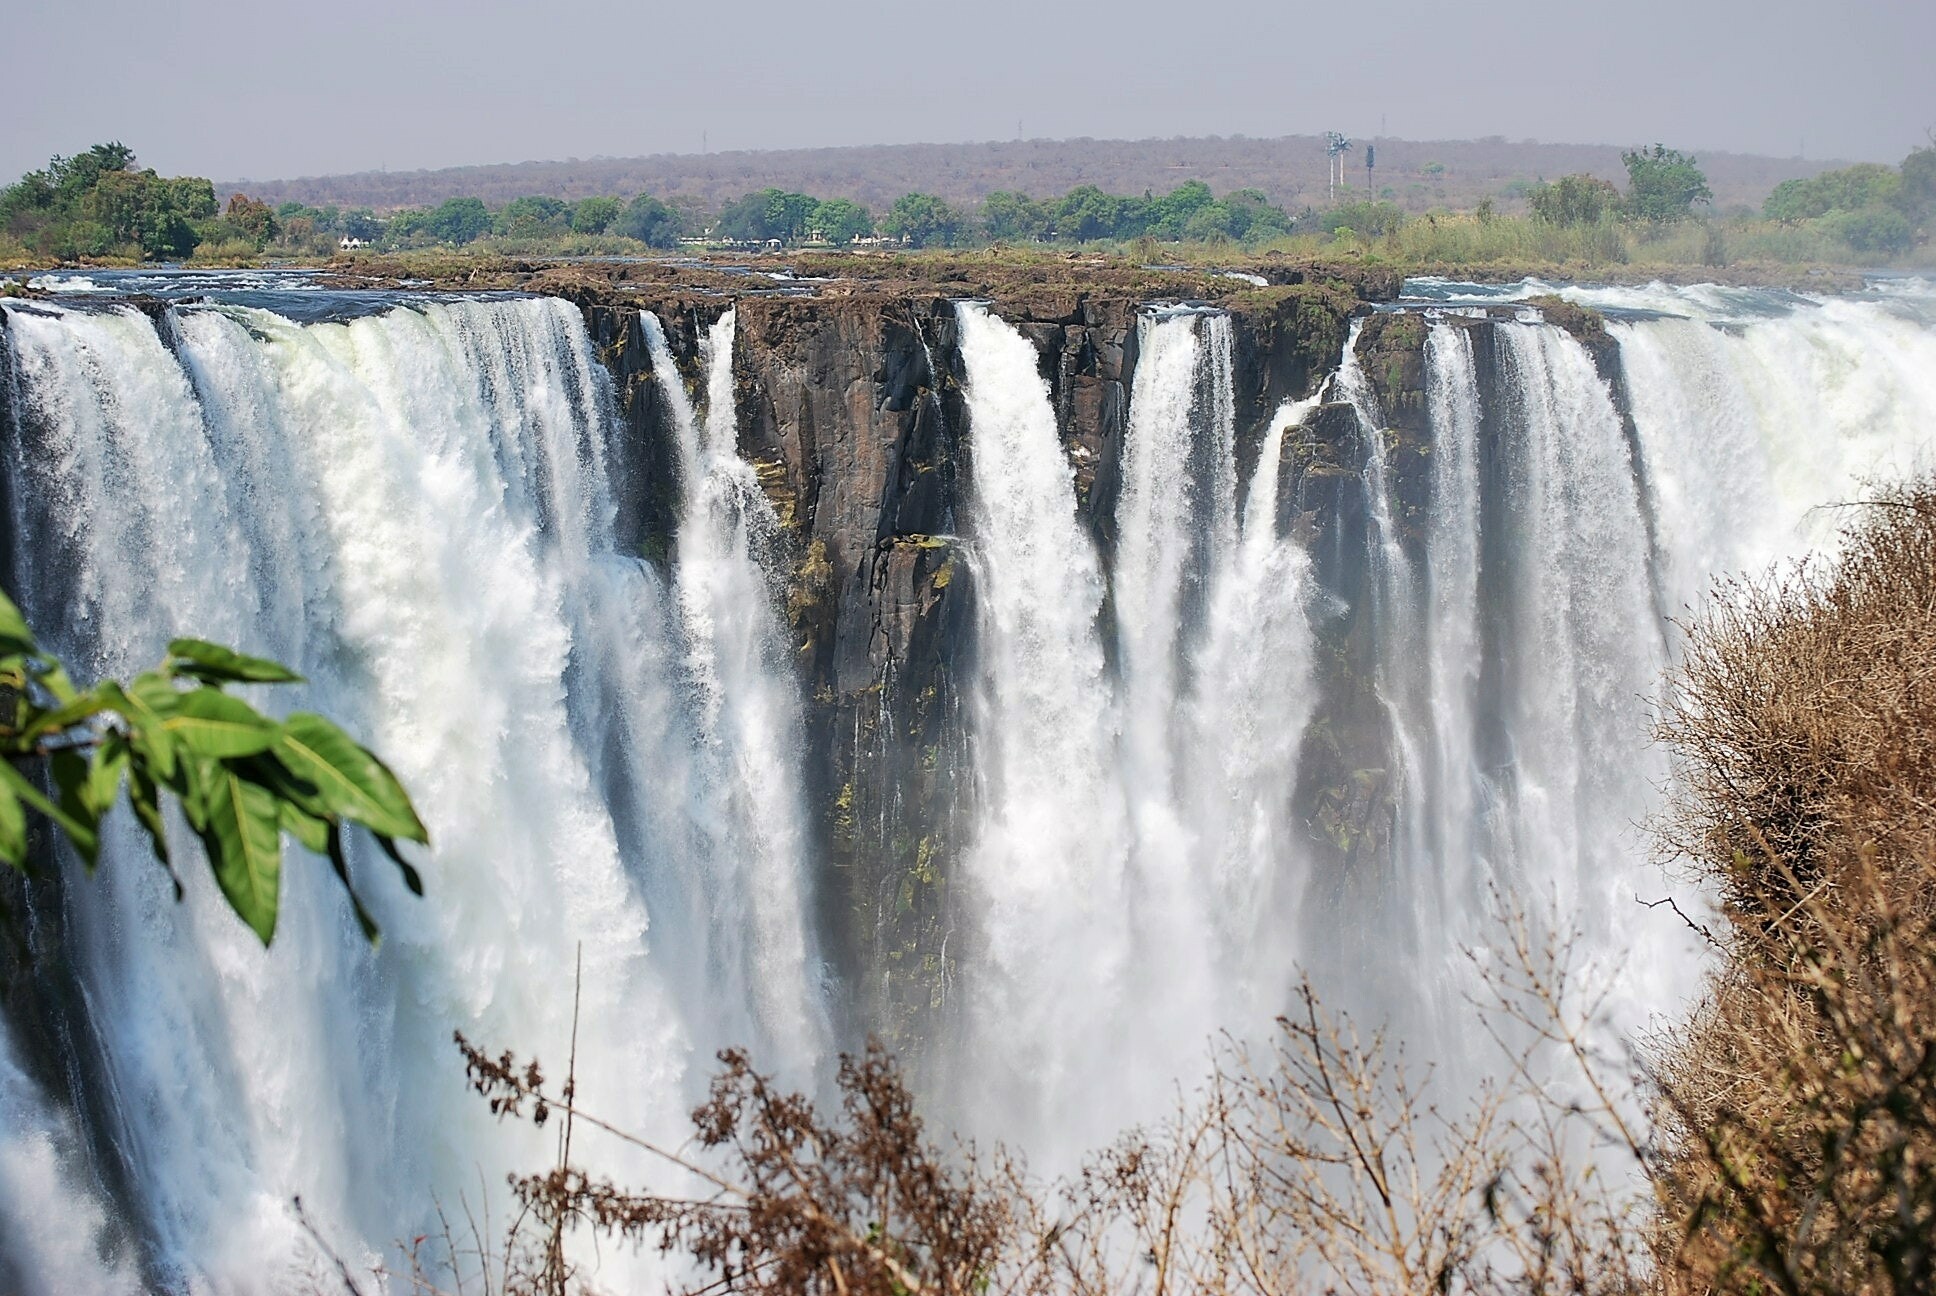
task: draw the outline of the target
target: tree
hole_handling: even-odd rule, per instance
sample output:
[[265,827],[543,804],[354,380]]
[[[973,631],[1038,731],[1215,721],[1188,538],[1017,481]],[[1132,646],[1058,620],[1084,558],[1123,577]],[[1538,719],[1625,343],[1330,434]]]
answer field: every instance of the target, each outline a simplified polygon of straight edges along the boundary
[[[235,193],[227,204],[226,221],[259,250],[278,235],[283,225],[275,212],[266,203]],[[311,220],[313,229],[313,219],[299,211],[298,215]]]
[[1785,224],[1821,217],[1837,211],[1853,211],[1868,207],[1895,203],[1901,195],[1903,177],[1893,168],[1877,164],[1859,164],[1848,168],[1824,173],[1811,178],[1789,180],[1776,187],[1764,204],[1764,216]]
[[1072,190],[1059,201],[1056,210],[1056,231],[1061,237],[1078,241],[1090,241],[1108,238],[1134,238],[1144,233],[1148,223],[1148,201],[1107,194],[1094,185],[1084,185]]
[[576,233],[596,235],[606,233],[624,211],[624,203],[618,198],[605,196],[582,199],[571,209],[569,226]]
[[1596,224],[1608,215],[1619,210],[1621,198],[1618,188],[1610,182],[1585,173],[1565,175],[1555,182],[1538,184],[1527,194],[1534,217],[1549,224],[1567,227]]
[[1226,230],[1234,238],[1256,240],[1290,232],[1292,225],[1291,217],[1283,208],[1270,203],[1266,194],[1256,189],[1242,189],[1227,195],[1219,204],[1227,210]]
[[476,198],[449,198],[428,215],[425,230],[441,241],[457,245],[467,244],[489,232],[493,224],[491,216],[482,201]]
[[[125,780],[131,806],[161,865],[174,876],[158,794],[171,791],[204,848],[218,886],[230,905],[266,946],[276,927],[283,834],[331,861],[367,938],[377,940],[377,929],[350,884],[342,838],[348,823],[362,824],[397,865],[410,891],[422,895],[421,879],[398,851],[398,839],[427,844],[428,834],[407,794],[388,767],[323,716],[297,711],[278,723],[223,689],[223,685],[300,683],[301,677],[279,664],[197,639],[175,639],[160,665],[123,684],[110,680],[78,691],[60,662],[40,647],[15,603],[0,593],[0,860],[24,872],[30,860],[27,808],[52,823],[92,869],[98,859],[101,820],[117,803]],[[21,767],[45,769],[56,791],[50,798]]]
[[935,195],[912,191],[897,200],[881,223],[882,231],[892,237],[903,239],[913,247],[951,244],[964,225],[962,217],[951,205]]
[[1054,216],[1049,204],[1038,202],[1019,192],[994,191],[984,200],[980,215],[983,232],[989,239],[1001,241],[1038,241],[1048,239],[1054,227]]
[[568,225],[570,210],[565,201],[549,196],[536,195],[516,198],[499,211],[495,224],[496,231],[502,236],[516,238],[535,238],[562,232]]
[[1899,169],[1901,180],[1898,201],[1904,212],[1913,222],[1936,210],[1936,141],[1930,146],[1916,149],[1905,158]]
[[1915,240],[1915,230],[1906,217],[1893,207],[1873,205],[1856,210],[1837,213],[1829,223],[1838,237],[1859,253],[1893,256],[1909,250]]
[[1694,158],[1657,143],[1650,148],[1625,152],[1621,156],[1630,177],[1626,205],[1630,216],[1656,223],[1672,223],[1688,218],[1696,204],[1711,202],[1712,193]]
[[368,242],[374,240],[384,232],[384,223],[369,208],[355,208],[344,214],[342,218],[343,233],[348,237]]
[[[1197,179],[1179,185],[1168,194],[1147,204],[1146,232],[1157,238],[1174,241],[1183,237],[1193,218],[1216,205],[1216,200],[1208,185]],[[1225,233],[1225,221],[1213,216],[1200,227],[1212,229],[1219,233]]]
[[683,225],[678,213],[656,198],[641,194],[632,201],[614,223],[613,232],[642,242],[654,247],[669,248],[675,246]]
[[742,242],[760,243],[772,240],[795,244],[806,236],[819,204],[817,200],[805,194],[770,187],[745,196],[726,207],[715,226],[716,232],[722,237]]
[[810,224],[827,241],[836,245],[845,245],[873,233],[874,223],[870,212],[863,206],[849,199],[837,198],[818,203]]

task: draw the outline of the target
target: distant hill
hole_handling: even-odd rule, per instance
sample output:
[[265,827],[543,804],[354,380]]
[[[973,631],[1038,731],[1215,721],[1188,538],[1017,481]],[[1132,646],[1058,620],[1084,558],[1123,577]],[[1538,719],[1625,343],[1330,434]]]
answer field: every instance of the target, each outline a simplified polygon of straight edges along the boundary
[[[1220,137],[1130,141],[1083,139],[774,150],[540,162],[223,183],[219,193],[242,192],[270,201],[387,209],[434,204],[454,196],[474,196],[493,204],[536,193],[566,198],[649,192],[677,205],[713,212],[735,197],[768,186],[857,200],[878,212],[909,190],[926,190],[955,202],[976,203],[992,190],[1018,190],[1040,199],[1088,183],[1116,193],[1164,192],[1187,179],[1202,179],[1219,193],[1250,186],[1291,208],[1327,205],[1327,161],[1321,136],[1288,136],[1271,139]],[[1414,212],[1438,206],[1469,208],[1488,196],[1511,210],[1525,184],[1581,171],[1624,182],[1618,146],[1553,144],[1492,138],[1420,142],[1386,138],[1358,143],[1346,166],[1354,198],[1363,198],[1365,145],[1376,148],[1373,187]],[[1846,165],[1840,161],[1699,152],[1719,209],[1758,204],[1782,181]]]

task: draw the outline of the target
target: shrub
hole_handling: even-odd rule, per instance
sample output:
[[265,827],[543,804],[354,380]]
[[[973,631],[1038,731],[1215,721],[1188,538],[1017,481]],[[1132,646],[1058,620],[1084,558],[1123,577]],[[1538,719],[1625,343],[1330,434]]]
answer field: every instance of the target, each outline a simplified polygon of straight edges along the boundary
[[1723,897],[1722,968],[1690,1031],[1664,1055],[1661,1078],[1663,1138],[1656,1171],[1669,1211],[1656,1237],[1661,1262],[1691,1290],[1719,1293],[1922,1293],[1936,1277],[1936,830],[1936,532],[1936,483],[1886,493],[1849,528],[1839,560],[1783,579],[1723,586],[1711,613],[1691,631],[1683,669],[1660,732],[1682,759],[1685,794],[1666,830],[1683,857]]
[[1871,206],[1835,215],[1828,223],[1836,235],[1858,253],[1894,256],[1906,251],[1913,245],[1915,232],[1909,221],[1901,212],[1890,207]]

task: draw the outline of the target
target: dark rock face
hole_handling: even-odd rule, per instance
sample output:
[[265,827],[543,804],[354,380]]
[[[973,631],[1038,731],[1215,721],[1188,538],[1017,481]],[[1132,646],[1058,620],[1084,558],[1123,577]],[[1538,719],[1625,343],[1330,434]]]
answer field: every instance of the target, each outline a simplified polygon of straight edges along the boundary
[[[620,534],[645,557],[663,559],[677,524],[676,438],[641,339],[637,310],[656,312],[687,382],[698,379],[698,339],[729,303],[738,313],[734,364],[742,446],[783,522],[787,584],[775,594],[786,610],[807,718],[806,792],[817,819],[821,922],[843,984],[854,988],[853,1025],[896,1039],[917,1039],[947,994],[948,883],[972,813],[963,693],[973,676],[974,587],[956,540],[965,508],[972,440],[960,389],[964,379],[954,301],[931,291],[840,296],[638,296],[617,305],[608,293],[584,293],[579,302],[617,386],[631,439]],[[1080,514],[1105,549],[1110,546],[1142,298],[1045,287],[996,297],[992,308],[1034,343],[1076,481]],[[1260,288],[1232,300],[1241,470],[1248,472],[1271,414],[1282,400],[1305,394],[1337,366],[1358,294],[1334,284]],[[1363,564],[1342,561],[1346,547],[1362,553],[1362,508],[1356,426],[1333,417],[1318,424],[1299,525],[1336,531],[1340,595]]]

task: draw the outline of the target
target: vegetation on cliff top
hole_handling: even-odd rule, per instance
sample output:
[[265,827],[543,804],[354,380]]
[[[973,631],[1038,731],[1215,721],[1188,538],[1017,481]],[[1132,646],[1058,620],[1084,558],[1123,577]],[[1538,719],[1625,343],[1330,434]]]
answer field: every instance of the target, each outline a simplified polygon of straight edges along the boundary
[[1473,210],[1406,211],[1392,197],[1350,189],[1324,210],[1276,206],[1257,188],[1218,194],[1200,180],[1185,181],[1163,194],[1121,195],[1085,184],[1048,199],[1000,189],[968,208],[923,191],[904,194],[879,215],[848,196],[819,197],[768,186],[709,213],[689,198],[598,195],[571,201],[545,195],[523,195],[494,209],[473,196],[383,214],[287,202],[276,208],[237,194],[219,215],[209,183],[134,171],[126,148],[107,144],[28,176],[0,196],[0,265],[186,258],[212,264],[252,263],[265,257],[314,262],[348,247],[386,254],[456,249],[470,256],[649,256],[675,248],[687,252],[1001,247],[1058,255],[1074,249],[1148,262],[1188,262],[1263,254],[1394,267],[1407,273],[1621,278],[1711,276],[1790,283],[1798,266],[1936,265],[1928,230],[1936,205],[1936,146],[1915,151],[1897,168],[1868,165],[1785,182],[1762,207],[1709,211],[1707,178],[1694,159],[1662,145],[1626,153],[1627,188],[1582,172],[1485,198]]

